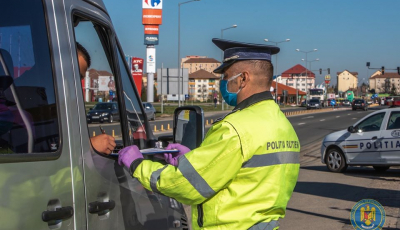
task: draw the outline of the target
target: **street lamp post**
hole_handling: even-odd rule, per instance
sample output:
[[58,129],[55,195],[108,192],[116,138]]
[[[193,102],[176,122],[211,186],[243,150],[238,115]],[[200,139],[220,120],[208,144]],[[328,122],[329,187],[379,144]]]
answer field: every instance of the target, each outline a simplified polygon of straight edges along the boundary
[[[178,4],[178,105],[180,108],[180,78],[181,74],[180,57],[180,6],[184,4],[196,1],[201,1],[199,0],[191,0],[189,1],[183,2]],[[183,78],[182,80],[182,92],[183,90]]]
[[[309,65],[310,71],[313,71],[311,67],[311,63],[317,61],[319,61],[319,58],[316,59],[311,61],[308,61]],[[307,91],[308,76],[306,73],[306,91]],[[307,62],[306,64],[306,71],[307,73]],[[305,61],[305,59],[302,59],[302,61]]]
[[317,50],[318,49],[314,49],[310,51],[303,51],[299,49],[296,49],[297,52],[301,52],[306,54],[306,59],[305,57],[306,65],[306,102],[308,97],[307,84],[307,54],[311,52],[316,52]]
[[[235,24],[227,28],[221,29],[221,39],[223,39],[223,31],[230,29],[236,28],[238,26]],[[224,110],[224,100],[225,99],[221,98],[221,102],[222,110]],[[223,62],[223,51],[221,51],[221,66]]]
[[[275,65],[275,74],[276,78],[275,79],[276,85],[275,90],[276,88],[275,98],[275,102],[277,103],[278,87],[278,54],[276,54],[275,57],[276,60]],[[287,40],[277,42],[271,41],[267,39],[264,39],[265,42],[270,42],[275,44],[275,46],[278,46],[279,43],[288,42],[291,40],[289,39],[285,39]]]

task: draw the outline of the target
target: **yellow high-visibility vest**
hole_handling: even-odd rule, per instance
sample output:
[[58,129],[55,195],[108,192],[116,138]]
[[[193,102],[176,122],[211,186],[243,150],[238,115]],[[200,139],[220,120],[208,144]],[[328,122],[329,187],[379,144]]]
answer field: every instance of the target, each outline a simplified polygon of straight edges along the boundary
[[280,109],[273,100],[265,100],[271,98],[269,91],[254,95],[238,105],[233,112],[221,120],[213,124],[200,147],[180,157],[178,167],[148,160],[144,160],[136,169],[133,175],[148,189],[176,199],[181,203],[192,205],[192,229],[217,230],[254,229],[254,225],[258,224],[264,229],[278,229],[278,220],[285,217],[286,206],[291,196],[298,178],[300,144],[297,136],[292,126]]

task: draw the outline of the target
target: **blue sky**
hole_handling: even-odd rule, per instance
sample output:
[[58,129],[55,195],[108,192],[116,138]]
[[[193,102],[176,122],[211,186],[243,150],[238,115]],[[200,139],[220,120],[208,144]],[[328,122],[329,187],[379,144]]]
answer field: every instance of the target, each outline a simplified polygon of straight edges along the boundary
[[[305,58],[305,54],[294,50],[299,49],[304,51],[319,50],[308,54],[308,62],[319,58],[320,60],[311,64],[312,70],[331,68],[332,83],[336,83],[336,72],[347,70],[359,73],[359,80],[360,84],[370,76],[376,70],[368,70],[365,65],[367,61],[371,62],[371,67],[393,69],[400,65],[400,29],[400,0],[338,0],[334,1],[310,0],[303,1],[293,0],[202,0],[181,5],[181,58],[190,55],[197,55],[206,56],[220,60],[221,56],[220,50],[211,42],[211,38],[220,38],[222,29],[237,23],[237,28],[225,30],[223,35],[225,39],[256,43],[273,44],[264,42],[265,37],[272,41],[282,41],[289,38],[290,42],[279,44],[281,51],[278,57],[278,69],[280,73],[297,64],[306,65],[301,59]],[[127,55],[145,58],[146,52],[146,47],[143,43],[142,4],[142,0],[104,0],[125,53]],[[156,56],[157,68],[161,68],[162,62],[164,67],[176,68],[178,64],[178,4],[187,0],[163,0],[163,23],[160,27],[159,43],[156,47]],[[320,78],[319,71],[314,71],[317,77],[317,84],[322,83],[325,72]]]

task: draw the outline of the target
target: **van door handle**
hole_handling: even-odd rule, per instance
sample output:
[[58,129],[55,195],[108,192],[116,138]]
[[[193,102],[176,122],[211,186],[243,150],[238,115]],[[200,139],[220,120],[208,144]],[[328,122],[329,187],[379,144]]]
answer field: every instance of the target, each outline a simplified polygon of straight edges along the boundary
[[107,201],[109,202],[101,202],[97,201],[89,203],[89,213],[94,214],[95,214],[108,210],[110,211],[114,209],[115,207],[115,202],[112,200]]
[[372,140],[376,140],[377,138],[377,136],[375,136],[370,139]]
[[46,211],[42,212],[42,220],[45,222],[60,220],[67,219],[73,216],[74,212],[72,207],[70,206],[65,206],[67,207],[56,208],[56,210],[54,211]]

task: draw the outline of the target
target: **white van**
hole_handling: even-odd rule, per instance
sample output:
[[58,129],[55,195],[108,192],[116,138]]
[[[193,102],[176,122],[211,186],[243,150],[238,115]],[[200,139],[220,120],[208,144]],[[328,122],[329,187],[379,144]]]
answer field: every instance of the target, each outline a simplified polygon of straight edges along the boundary
[[[63,229],[105,229],[109,230],[128,229],[188,229],[185,214],[181,204],[170,198],[145,190],[137,180],[133,179],[125,169],[117,164],[116,158],[98,153],[92,146],[90,138],[100,134],[99,123],[88,124],[87,119],[88,105],[94,105],[93,99],[100,98],[118,103],[119,114],[109,123],[101,124],[106,133],[114,136],[117,143],[116,153],[125,146],[136,144],[140,149],[154,147],[157,140],[154,138],[123,53],[107,11],[101,0],[0,0],[0,193],[0,229]],[[80,80],[76,41],[85,47],[91,57],[91,64],[84,81]],[[116,82],[112,93],[94,87],[100,80],[108,78]]]

